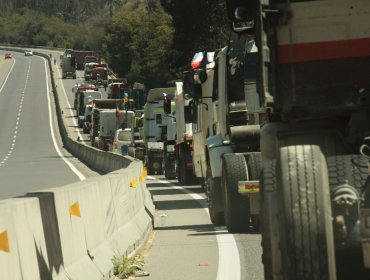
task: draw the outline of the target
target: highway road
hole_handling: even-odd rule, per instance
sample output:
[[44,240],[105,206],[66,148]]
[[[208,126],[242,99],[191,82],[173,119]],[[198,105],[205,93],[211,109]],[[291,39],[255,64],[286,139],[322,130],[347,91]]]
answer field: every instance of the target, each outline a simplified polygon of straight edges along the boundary
[[257,280],[264,279],[263,268],[261,257],[262,252],[261,243],[261,235],[252,230],[248,233],[234,234],[229,234],[225,227],[214,228],[209,218],[205,195],[200,185],[180,186],[176,180],[168,180],[159,175],[147,177],[147,185],[152,195],[156,208],[155,231],[144,253],[146,266],[145,270],[150,274],[145,280],[232,280]]
[[[61,186],[84,179],[88,176],[94,176],[97,174],[90,170],[62,148],[56,121],[54,100],[51,91],[50,79],[46,60],[38,56],[26,56],[22,53],[13,52],[13,59],[1,60],[0,83],[0,199],[22,195],[28,192],[52,187]],[[4,57],[5,52],[1,51],[0,56]]]
[[[151,280],[180,280],[184,279],[215,280],[264,280],[261,258],[262,251],[261,244],[261,235],[252,231],[248,233],[238,234],[229,234],[224,227],[214,228],[208,214],[205,195],[201,186],[179,186],[177,180],[167,180],[162,176],[147,177],[147,185],[152,195],[156,208],[155,223],[155,229],[143,253],[145,257],[145,269],[150,275],[142,279]],[[77,71],[77,79],[61,79],[61,70],[57,62],[54,72],[58,87],[59,99],[63,101],[61,107],[64,113],[64,118],[68,119],[70,123],[69,131],[79,138],[81,142],[89,144],[89,136],[76,126],[76,112],[72,110],[74,96],[71,89],[77,83],[83,82],[83,71]],[[99,88],[105,99],[106,93],[103,88]],[[58,57],[59,53],[52,53]]]
[[[229,234],[224,227],[214,228],[208,214],[205,195],[201,186],[180,186],[176,180],[167,180],[162,176],[147,177],[147,185],[152,195],[156,208],[155,223],[155,229],[143,253],[145,257],[145,269],[150,275],[142,279],[151,280],[198,280],[264,280],[261,258],[262,251],[261,244],[261,235],[254,232],[239,234]],[[59,98],[64,118],[69,120],[69,131],[83,143],[89,144],[89,136],[82,133],[82,129],[78,129],[76,122],[76,112],[72,110],[74,96],[71,88],[77,83],[83,82],[83,71],[77,71],[77,79],[62,79],[61,70],[57,62],[54,72],[58,88]],[[105,99],[106,95],[104,88],[99,88]],[[56,56],[58,61],[59,53],[51,53]]]
[[[180,280],[184,279],[221,280],[256,280],[263,279],[263,270],[261,258],[260,234],[252,232],[241,234],[229,234],[224,227],[214,228],[211,223],[208,214],[205,195],[201,186],[179,186],[176,180],[168,181],[162,176],[147,177],[147,185],[153,197],[156,208],[153,233],[147,243],[143,252],[145,259],[145,269],[150,275],[142,279],[153,280]],[[27,192],[72,183],[90,176],[99,176],[62,149],[56,122],[54,103],[50,89],[49,76],[45,60],[38,56],[26,57],[21,53],[13,53],[14,59],[2,61],[0,77],[4,78],[0,85],[0,199],[21,195]],[[74,97],[71,90],[76,82],[82,81],[82,71],[77,72],[77,79],[62,79],[58,62],[53,68],[64,118],[68,120],[68,133],[81,140],[88,142],[88,135],[82,135],[76,125],[75,112],[72,108]],[[59,58],[59,53],[53,51],[53,55]]]

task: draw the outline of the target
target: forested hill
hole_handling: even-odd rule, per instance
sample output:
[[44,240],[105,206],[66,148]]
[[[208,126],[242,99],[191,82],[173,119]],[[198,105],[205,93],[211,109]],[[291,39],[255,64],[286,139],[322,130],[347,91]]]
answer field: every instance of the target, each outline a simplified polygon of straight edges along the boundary
[[226,16],[225,0],[11,0],[0,0],[0,44],[9,44],[90,50],[100,50],[105,56],[111,68],[122,77],[126,77],[131,81],[143,82],[148,86],[167,86],[169,82],[177,78],[179,73],[186,68],[190,60],[196,51],[212,51],[225,45],[228,34],[228,24]]
[[116,11],[123,7],[128,10],[132,10],[138,7],[142,3],[148,2],[145,0],[10,0],[0,0],[0,10],[3,16],[25,9],[31,10],[43,13],[50,16],[56,16],[66,21],[75,22],[81,22],[92,16],[103,13],[108,13]]

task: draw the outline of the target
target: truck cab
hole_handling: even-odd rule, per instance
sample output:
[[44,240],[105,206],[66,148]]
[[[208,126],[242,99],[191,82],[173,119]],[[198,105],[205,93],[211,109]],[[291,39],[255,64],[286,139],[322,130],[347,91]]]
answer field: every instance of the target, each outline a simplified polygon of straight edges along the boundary
[[164,96],[168,96],[168,99],[173,100],[174,96],[175,88],[157,88],[149,90],[146,103],[144,107],[144,141],[147,149],[145,162],[148,170],[148,174],[162,174],[163,150],[164,149],[163,144],[167,139],[167,126],[169,121],[171,121],[164,109]]

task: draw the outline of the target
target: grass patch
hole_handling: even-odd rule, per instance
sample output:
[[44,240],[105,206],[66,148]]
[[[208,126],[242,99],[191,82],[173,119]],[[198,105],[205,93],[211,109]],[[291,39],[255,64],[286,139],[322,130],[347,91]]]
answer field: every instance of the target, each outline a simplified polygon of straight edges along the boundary
[[143,270],[144,261],[140,255],[136,255],[132,257],[125,257],[119,258],[121,257],[114,256],[112,260],[114,271],[114,275],[122,279],[127,279],[130,277],[141,276],[145,276],[149,275]]

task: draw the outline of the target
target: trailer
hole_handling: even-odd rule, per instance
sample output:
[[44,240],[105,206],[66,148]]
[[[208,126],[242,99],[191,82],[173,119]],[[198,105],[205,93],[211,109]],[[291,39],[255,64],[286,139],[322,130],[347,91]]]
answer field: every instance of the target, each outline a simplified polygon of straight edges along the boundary
[[62,75],[62,79],[65,79],[69,77],[69,78],[76,79],[76,73],[75,62],[75,58],[72,56],[63,56],[61,60]]
[[75,64],[76,70],[84,70],[85,58],[85,57],[89,56],[90,57],[96,57],[99,62],[100,62],[100,59],[101,55],[96,51],[92,51],[74,50],[69,50],[64,53],[68,53],[71,56],[75,58]]

